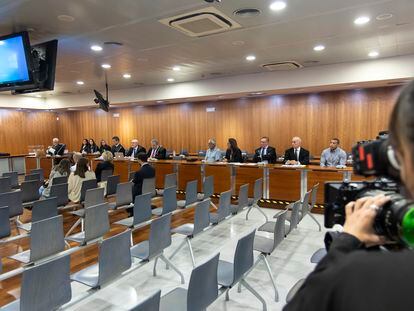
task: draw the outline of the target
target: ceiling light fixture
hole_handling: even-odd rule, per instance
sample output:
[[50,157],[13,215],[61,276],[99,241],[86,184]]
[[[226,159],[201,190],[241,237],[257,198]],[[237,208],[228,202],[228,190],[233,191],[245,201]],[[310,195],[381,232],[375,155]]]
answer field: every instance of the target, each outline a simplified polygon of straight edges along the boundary
[[103,48],[101,46],[97,45],[93,45],[89,48],[92,50],[98,52],[103,50]]
[[127,79],[131,78],[131,74],[127,73],[125,73],[124,75],[123,73],[123,78]]
[[246,56],[246,58],[247,61],[252,61],[256,60],[256,57],[253,55],[250,55]]
[[284,1],[276,1],[272,3],[269,7],[272,11],[279,11],[285,9],[287,5],[286,4]]
[[109,64],[102,64],[101,67],[105,69],[110,69],[111,67],[111,65]]
[[387,20],[393,17],[393,14],[391,13],[385,13],[381,14],[377,16],[376,15],[376,20],[380,21]]
[[362,25],[367,24],[370,20],[371,19],[367,16],[359,16],[361,17],[357,17],[354,21],[354,24],[357,25]]
[[68,15],[58,15],[57,18],[59,21],[66,22],[72,22],[76,19],[72,16]]
[[178,66],[175,66],[171,69],[174,71],[179,71],[182,69]]
[[323,51],[325,48],[325,46],[323,45],[317,45],[312,49],[315,51]]
[[41,95],[35,95],[35,97],[40,98],[41,98]]
[[368,56],[374,58],[379,56],[379,52],[377,51],[372,51],[368,53]]
[[83,85],[86,84],[82,81],[76,81],[76,84],[79,85]]
[[173,82],[176,81],[172,78],[169,78],[168,77],[167,82]]

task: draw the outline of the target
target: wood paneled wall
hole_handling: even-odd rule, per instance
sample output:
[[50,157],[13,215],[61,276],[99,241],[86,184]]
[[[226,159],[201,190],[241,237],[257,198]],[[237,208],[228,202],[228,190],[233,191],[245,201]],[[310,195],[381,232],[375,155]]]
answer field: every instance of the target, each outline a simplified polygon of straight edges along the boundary
[[[186,149],[193,152],[206,148],[208,138],[215,137],[220,148],[225,148],[228,137],[236,138],[242,150],[252,151],[258,147],[260,136],[270,136],[271,145],[276,147],[279,154],[290,146],[291,137],[297,135],[303,139],[303,147],[310,149],[312,154],[319,155],[322,149],[327,147],[332,137],[338,137],[344,149],[349,150],[356,141],[374,138],[380,130],[387,129],[389,116],[399,88],[390,87],[350,91],[325,92],[317,94],[282,95],[252,98],[224,100],[213,102],[204,102],[160,105],[156,106],[112,109],[109,114],[97,109],[82,111],[71,111],[60,113],[58,122],[53,113],[35,113],[35,118],[29,113],[14,112],[8,117],[2,116],[2,122],[9,124],[7,140],[0,134],[0,143],[10,151],[18,152],[25,151],[26,145],[36,143],[48,144],[53,136],[57,136],[66,143],[71,151],[79,149],[83,137],[93,137],[97,142],[101,139],[109,140],[114,135],[119,135],[124,146],[129,146],[131,139],[137,138],[144,147],[149,147],[151,138],[155,137],[168,149],[177,150]],[[216,107],[215,112],[206,112],[206,107]],[[119,113],[119,118],[113,117],[113,113]],[[24,128],[15,132],[22,124]]]

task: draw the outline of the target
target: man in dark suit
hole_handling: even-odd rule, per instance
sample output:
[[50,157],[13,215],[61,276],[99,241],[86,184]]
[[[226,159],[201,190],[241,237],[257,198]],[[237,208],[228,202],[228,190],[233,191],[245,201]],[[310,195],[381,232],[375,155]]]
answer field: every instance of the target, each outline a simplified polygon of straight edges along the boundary
[[309,151],[301,147],[302,142],[300,137],[293,137],[292,140],[292,148],[286,150],[285,152],[285,156],[284,158],[285,164],[296,165],[308,165],[309,163]]
[[146,153],[146,149],[142,146],[140,146],[138,141],[137,139],[133,139],[131,142],[131,146],[128,151],[127,151],[125,155],[128,157],[135,158],[137,158],[138,154],[141,153]]
[[276,151],[277,150],[273,147],[269,146],[269,138],[267,137],[262,137],[260,140],[261,147],[256,149],[255,152],[253,160],[255,162],[262,162],[272,164],[276,163],[277,156]]
[[123,146],[120,144],[120,140],[118,136],[113,136],[115,137],[112,137],[113,146],[111,147],[111,151],[114,156],[115,154],[116,153],[121,153],[125,154],[125,150]]
[[[146,153],[139,153],[137,157],[138,163],[140,164],[140,168],[139,170],[135,172],[133,180],[132,179],[133,185],[132,193],[133,195],[133,201],[135,201],[135,197],[142,194],[142,187],[144,179],[153,178],[155,177],[155,170],[147,161],[148,158]],[[133,214],[133,208],[126,209],[131,217]]]
[[47,154],[54,156],[63,156],[66,148],[66,145],[64,144],[60,144],[58,138],[53,138],[52,142],[52,146],[49,146],[47,150]]
[[148,158],[153,159],[166,159],[166,150],[164,147],[160,146],[157,139],[152,139],[151,142],[151,147],[148,152],[147,154]]

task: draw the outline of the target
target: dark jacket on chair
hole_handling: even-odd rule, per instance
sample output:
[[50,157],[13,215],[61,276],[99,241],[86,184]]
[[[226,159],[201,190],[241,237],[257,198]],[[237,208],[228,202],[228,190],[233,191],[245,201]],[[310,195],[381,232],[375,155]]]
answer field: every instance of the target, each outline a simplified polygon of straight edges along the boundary
[[276,150],[274,147],[268,146],[266,149],[266,154],[262,155],[261,154],[262,149],[261,147],[255,150],[253,161],[257,163],[257,162],[268,161],[269,164],[273,164],[276,163],[277,157]]
[[[301,147],[300,146],[299,159],[300,164],[304,165],[308,165],[310,160],[310,158],[309,151]],[[285,155],[284,160],[285,162],[289,160],[298,160],[295,158],[294,147],[290,148],[285,151]]]
[[113,172],[114,168],[114,164],[109,161],[104,161],[98,163],[95,169],[95,173],[97,181],[97,182],[101,182],[101,175],[103,170],[112,169]]
[[238,147],[232,154],[231,149],[227,149],[225,157],[228,161],[229,162],[238,162],[242,163],[243,161],[242,153],[240,149]]
[[133,195],[133,201],[135,198],[135,196],[140,195],[142,194],[142,190],[143,180],[146,179],[155,177],[155,170],[150,164],[146,163],[144,164],[143,164],[139,170],[135,172],[134,177],[132,181],[133,183],[133,191],[132,189]]

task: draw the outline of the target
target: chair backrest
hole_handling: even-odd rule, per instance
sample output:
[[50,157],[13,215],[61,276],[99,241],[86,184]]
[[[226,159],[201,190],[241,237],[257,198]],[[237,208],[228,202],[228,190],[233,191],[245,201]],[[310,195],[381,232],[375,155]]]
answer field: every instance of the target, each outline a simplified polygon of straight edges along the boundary
[[285,237],[286,234],[285,229],[285,225],[287,214],[287,210],[286,210],[280,214],[279,215],[276,221],[274,230],[273,243],[272,251],[282,242]]
[[5,193],[0,194],[0,206],[7,206],[9,211],[9,218],[11,218],[23,214],[22,197],[22,191],[20,190],[15,190],[17,191],[13,191]]
[[219,204],[217,212],[220,216],[220,217],[224,218],[228,216],[230,212],[231,196],[231,190],[230,190],[220,193]]
[[194,203],[197,202],[197,180],[195,180],[187,182],[186,186],[185,203],[186,206]]
[[255,229],[248,234],[240,239],[237,244],[233,264],[234,265],[233,284],[239,281],[242,276],[252,267],[253,263],[253,247],[254,243]]
[[116,193],[117,185],[119,184],[120,180],[120,175],[110,175],[112,176],[108,176],[106,190],[107,190],[106,195],[112,195]]
[[155,185],[156,181],[154,176],[153,178],[147,178],[143,179],[142,189],[142,193],[150,193],[152,197],[155,197],[156,195],[156,189]]
[[131,311],[159,311],[161,292],[161,289],[154,293],[154,294],[147,298],[131,309],[128,310]]
[[295,229],[300,220],[299,216],[299,212],[301,208],[302,204],[301,203],[299,199],[298,201],[294,202],[292,207],[290,224],[289,231],[284,234],[286,235],[291,232]]
[[68,183],[63,183],[65,184],[53,184],[51,187],[50,196],[52,197],[56,197],[57,199],[57,205],[60,206],[64,206],[69,202],[68,195]]
[[218,286],[217,273],[219,258],[219,253],[204,263],[194,268],[191,275],[188,287],[187,296],[187,310],[204,310],[212,303],[217,299],[218,295]]
[[162,215],[164,215],[176,210],[177,206],[176,189],[177,189],[176,186],[172,186],[174,187],[165,188],[164,190],[163,197],[163,204]]
[[126,231],[111,237],[105,240],[100,243],[99,252],[99,269],[98,286],[108,282],[121,275],[121,273],[127,270],[131,267],[132,261],[130,250],[130,245],[131,231],[127,229]]
[[38,168],[36,169],[32,169],[30,170],[30,174],[39,174],[40,176],[40,180],[43,181],[44,181],[44,169],[42,168]]
[[101,175],[101,179],[102,183],[103,181],[107,181],[109,176],[111,176],[113,173],[113,169],[104,169],[106,170],[102,170]]
[[254,204],[258,204],[256,203],[262,198],[263,190],[263,179],[261,178],[256,180],[255,179],[254,188]]
[[204,178],[203,187],[204,199],[209,198],[214,194],[214,175],[211,175]]
[[98,187],[96,179],[87,179],[89,180],[84,180],[82,181],[81,192],[80,202],[83,202],[85,199],[86,191],[90,189],[93,189]]
[[91,241],[102,237],[109,231],[110,227],[108,213],[108,203],[101,203],[96,205],[87,207],[85,209],[84,229],[85,231],[85,242]]
[[33,222],[31,227],[30,242],[30,262],[34,262],[38,260],[52,255],[60,252],[64,250],[65,246],[64,240],[63,225],[63,217],[61,215],[43,220],[37,222]]
[[198,205],[195,206],[194,221],[193,236],[201,232],[210,225],[210,215],[209,211],[210,209],[211,199],[206,199],[196,204]]
[[16,171],[12,171],[10,172],[6,172],[1,175],[4,177],[10,177],[11,179],[11,186],[13,187],[17,187],[19,185],[18,180],[18,172]]
[[248,206],[248,196],[249,184],[245,184],[241,186],[240,186],[238,198],[238,210],[240,211],[244,208]]
[[150,258],[163,252],[164,249],[171,245],[171,213],[170,213],[153,220],[150,227],[149,246],[149,258]]
[[152,217],[151,198],[151,194],[149,193],[144,193],[146,194],[139,195],[135,197],[134,205],[133,210],[133,225],[136,225],[143,222],[150,220]]
[[128,179],[128,181],[132,181],[133,180],[135,175],[135,171],[131,171],[133,172],[129,172]]
[[21,311],[34,311],[55,310],[71,300],[72,296],[70,281],[70,255],[64,256],[33,267],[28,269],[24,270],[21,283],[20,308]]
[[104,203],[105,202],[104,193],[104,188],[98,187],[100,188],[89,189],[86,191],[84,205],[85,208],[92,206],[93,206]]
[[177,175],[176,173],[173,173],[165,175],[164,180],[164,189],[169,188],[175,186],[177,186]]
[[133,202],[132,201],[132,186],[133,186],[132,182],[127,182],[123,183],[119,183],[117,186],[116,195],[116,205],[117,207],[121,206],[128,205]]
[[311,203],[309,207],[309,210],[310,212],[315,205],[316,203],[318,188],[319,188],[319,183],[315,184],[312,188],[311,197]]
[[9,214],[9,210],[7,206],[2,206],[4,207],[0,207],[0,238],[2,238],[10,236],[11,231],[10,226]]
[[33,204],[32,213],[32,217],[31,221],[34,222],[40,221],[49,218],[54,217],[58,215],[57,204],[57,198],[55,197],[51,197],[46,199],[42,200],[35,201]]
[[41,181],[41,175],[38,173],[35,173],[26,175],[25,174],[24,181],[30,181],[34,180]]
[[36,180],[31,180],[33,181],[26,181],[22,182],[21,186],[22,196],[22,202],[26,203],[27,202],[32,202],[37,200],[40,198],[39,189],[40,185],[40,181]]
[[57,176],[59,177],[54,177],[51,182],[52,182],[52,185],[67,183],[68,181],[68,177],[66,176]]
[[12,189],[11,181],[11,177],[0,177],[0,193],[10,192]]
[[299,221],[303,219],[303,218],[309,211],[309,201],[312,190],[309,190],[309,191],[305,193],[301,206],[301,213]]

